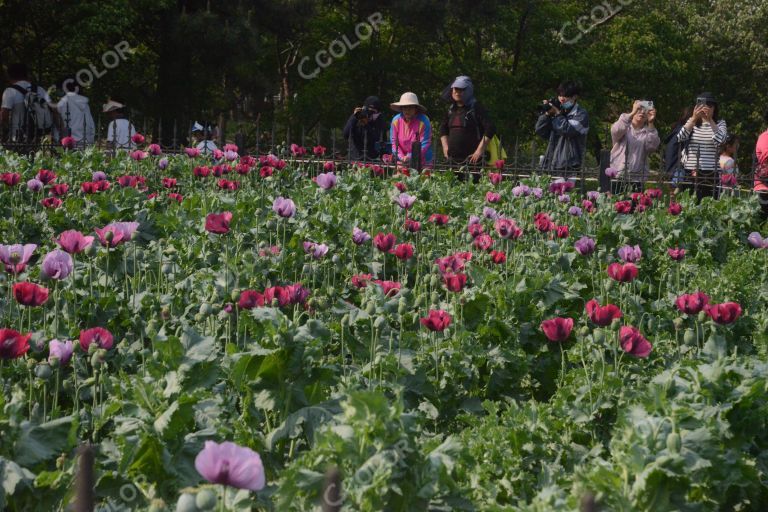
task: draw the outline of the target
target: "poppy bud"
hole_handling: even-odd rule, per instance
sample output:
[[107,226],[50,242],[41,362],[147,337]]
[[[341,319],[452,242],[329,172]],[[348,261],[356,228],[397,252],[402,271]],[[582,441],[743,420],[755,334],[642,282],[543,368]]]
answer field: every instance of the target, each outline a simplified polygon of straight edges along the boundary
[[434,273],[430,278],[430,287],[435,288],[439,285],[439,279],[436,274],[435,276]]
[[684,324],[684,319],[680,317],[676,317],[673,321],[673,324],[675,328],[675,330],[681,330]]
[[707,318],[706,312],[702,310],[702,311],[699,312],[697,318],[698,322],[701,323],[705,322]]
[[620,328],[622,323],[620,319],[616,318],[614,318],[611,323],[611,329],[615,331],[619,329]]
[[686,345],[693,345],[696,341],[696,336],[693,330],[689,328],[685,331],[684,335],[683,340]]
[[414,304],[415,307],[418,308],[424,305],[425,301],[424,296],[423,294],[417,297]]
[[408,305],[406,300],[404,298],[400,298],[398,302],[398,314],[402,315],[406,313],[408,309]]
[[27,361],[26,365],[28,370],[33,370],[36,365],[37,364],[35,360],[31,358],[30,357]]
[[675,432],[673,432],[667,435],[666,442],[667,448],[670,453],[679,453],[681,446],[681,438],[679,434]]
[[341,320],[341,324],[342,326],[347,325],[347,327],[350,323],[350,318],[349,314],[345,314],[342,318]]
[[594,331],[593,336],[595,342],[599,343],[603,343],[605,340],[605,335],[603,330],[602,329],[598,329]]
[[198,509],[196,505],[196,498],[194,494],[184,493],[179,496],[176,507],[176,512],[196,512]]
[[439,294],[436,292],[432,292],[430,299],[431,299],[430,302],[432,304],[438,304],[439,302]]
[[218,499],[216,494],[213,490],[209,489],[203,489],[196,495],[195,503],[198,509],[203,510],[212,510],[217,504]]
[[230,298],[233,302],[237,303],[239,300],[241,291],[238,289],[233,289],[230,295]]
[[585,337],[589,335],[590,331],[590,329],[586,326],[582,326],[579,332],[581,337]]
[[66,454],[62,453],[56,460],[56,468],[60,470],[62,470],[64,467],[66,463],[66,458],[67,460]]
[[369,301],[371,302],[368,302],[365,310],[369,315],[373,315],[376,311],[376,305],[373,301]]
[[375,321],[374,324],[374,328],[378,330],[381,330],[386,324],[386,318],[383,316],[378,316]]
[[162,273],[168,275],[173,273],[173,264],[171,263],[164,263],[162,266]]
[[[92,355],[90,360],[92,367],[97,368],[98,368],[102,365],[103,361],[102,357],[101,356],[98,352],[99,351],[95,351]],[[95,344],[92,344],[91,347],[96,346]]]
[[199,309],[199,314],[203,315],[204,316],[209,316],[213,311],[212,305],[211,304],[206,302],[207,303],[202,303]]
[[38,378],[42,380],[46,380],[50,378],[52,374],[51,367],[47,364],[39,364],[35,370],[35,374]]

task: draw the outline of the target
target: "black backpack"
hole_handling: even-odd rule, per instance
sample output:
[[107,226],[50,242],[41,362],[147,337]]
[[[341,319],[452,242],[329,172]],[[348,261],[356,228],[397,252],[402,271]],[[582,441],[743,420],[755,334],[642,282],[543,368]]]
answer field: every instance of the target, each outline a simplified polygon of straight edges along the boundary
[[53,124],[53,120],[51,111],[45,99],[38,92],[38,86],[32,83],[28,90],[17,84],[12,84],[11,87],[19,92],[23,95],[24,100],[13,107],[11,112],[12,126],[15,125],[16,131],[10,135],[13,141],[20,142],[30,142],[38,140],[40,136],[50,130]]

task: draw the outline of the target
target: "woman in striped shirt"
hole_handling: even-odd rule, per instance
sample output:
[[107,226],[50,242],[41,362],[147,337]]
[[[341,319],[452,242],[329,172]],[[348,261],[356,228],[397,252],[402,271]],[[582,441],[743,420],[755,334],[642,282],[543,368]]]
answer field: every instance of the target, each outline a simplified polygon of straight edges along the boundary
[[697,98],[693,114],[688,120],[678,134],[678,140],[684,147],[682,161],[688,178],[693,177],[693,186],[689,185],[681,188],[695,189],[698,201],[706,196],[717,197],[719,180],[719,148],[727,136],[727,129],[726,122],[719,118],[719,107],[712,93],[705,92],[700,94]]

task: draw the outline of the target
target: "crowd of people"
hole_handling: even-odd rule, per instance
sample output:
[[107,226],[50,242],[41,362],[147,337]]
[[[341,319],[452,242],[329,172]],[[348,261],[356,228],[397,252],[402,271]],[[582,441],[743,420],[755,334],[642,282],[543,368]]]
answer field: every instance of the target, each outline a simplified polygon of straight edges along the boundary
[[[649,158],[664,143],[663,166],[672,182],[692,190],[699,199],[707,196],[716,197],[724,190],[722,185],[735,185],[739,173],[735,158],[739,145],[739,138],[728,131],[726,121],[720,117],[720,106],[713,94],[704,92],[696,96],[694,104],[684,110],[669,134],[662,141],[656,128],[656,107],[650,99],[634,100],[628,113],[621,114],[611,127],[610,164],[606,172],[612,179],[613,192],[642,190],[649,177]],[[76,145],[94,144],[96,131],[88,100],[74,79],[68,77],[57,86],[62,97],[55,103],[44,88],[33,82],[24,64],[11,64],[7,70],[9,83],[3,92],[0,110],[0,137],[7,142],[34,141],[49,133],[55,141],[67,137]],[[353,160],[389,159],[401,169],[413,168],[428,169],[434,166],[432,123],[415,92],[406,92],[389,106],[396,113],[389,124],[387,143],[383,103],[376,95],[366,98],[362,106],[355,108],[342,131]],[[468,76],[458,76],[442,91],[441,98],[449,105],[439,125],[439,137],[442,153],[447,162],[478,168],[499,158],[503,153],[489,112],[476,100],[473,82]],[[548,142],[540,161],[541,168],[551,174],[566,177],[573,175],[584,165],[587,136],[590,128],[588,111],[579,103],[581,91],[577,82],[565,81],[558,86],[555,97],[542,101],[534,129],[536,134]],[[118,149],[133,149],[136,130],[127,117],[126,102],[114,97],[102,106],[102,112],[108,119],[106,140],[109,146]],[[768,129],[759,136],[753,157],[755,162],[754,189],[759,194],[764,215],[768,216]],[[190,131],[195,146],[206,154],[216,151],[215,130],[210,125],[194,122]],[[764,119],[768,128],[767,110]]]

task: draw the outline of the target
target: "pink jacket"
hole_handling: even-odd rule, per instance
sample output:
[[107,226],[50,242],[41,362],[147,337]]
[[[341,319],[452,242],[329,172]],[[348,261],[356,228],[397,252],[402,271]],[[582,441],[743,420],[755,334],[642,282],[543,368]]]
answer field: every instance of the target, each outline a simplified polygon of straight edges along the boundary
[[396,115],[391,122],[390,135],[390,139],[392,146],[392,153],[399,164],[406,156],[411,157],[411,148],[414,141],[420,141],[422,162],[424,167],[431,167],[433,160],[431,141],[432,130],[430,121],[426,115],[420,113],[413,117],[410,122],[406,122],[401,113]]
[[660,141],[656,128],[646,127],[636,130],[631,126],[631,116],[625,113],[611,126],[611,134],[613,145],[611,152],[610,165],[619,171],[619,176],[623,177],[625,172],[629,171],[629,181],[644,183],[648,178],[648,156],[659,147]]

